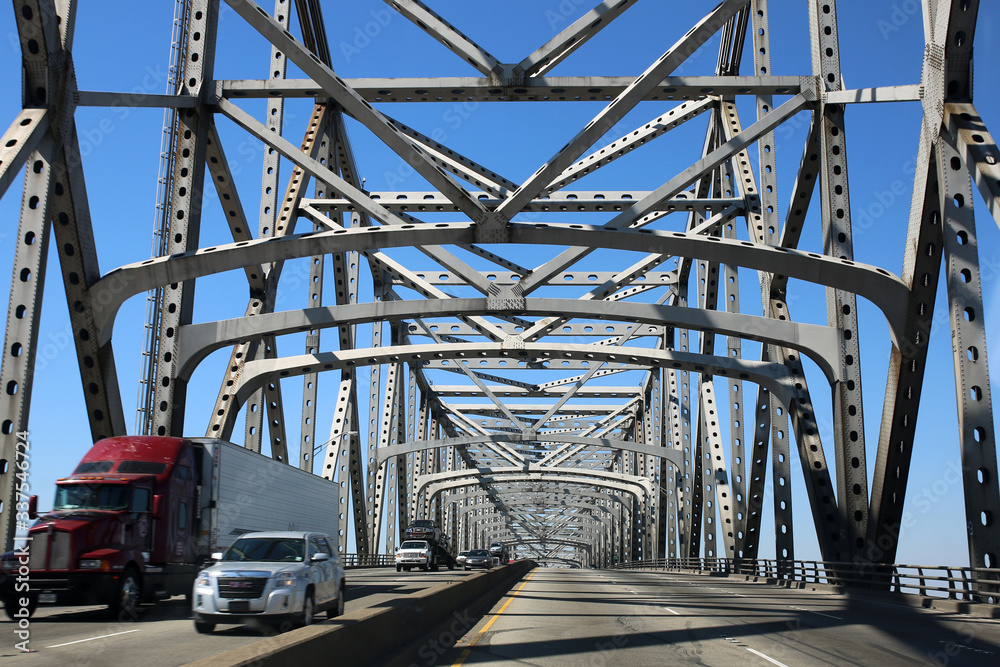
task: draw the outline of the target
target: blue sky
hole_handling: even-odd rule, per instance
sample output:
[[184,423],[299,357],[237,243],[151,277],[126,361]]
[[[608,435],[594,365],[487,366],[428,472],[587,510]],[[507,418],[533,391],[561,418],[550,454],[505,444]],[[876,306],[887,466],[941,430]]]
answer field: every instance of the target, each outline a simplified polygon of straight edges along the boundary
[[[101,271],[149,258],[163,112],[155,109],[86,108],[76,114]],[[915,525],[903,532],[898,562],[966,564],[961,481],[957,481],[958,454],[955,395],[947,319],[944,314],[935,321],[906,510]],[[900,273],[920,121],[919,104],[854,106],[846,112],[855,258]],[[515,181],[523,181],[603,108],[603,104],[445,104],[419,107],[385,106],[381,109],[428,134],[438,131],[444,143]],[[118,91],[139,96],[166,91],[172,3],[80,2],[74,59],[80,89]],[[46,507],[54,479],[68,472],[90,444],[56,258],[50,261],[29,427],[32,443],[32,483]],[[380,1],[324,2],[335,69],[343,77],[478,76],[470,68]],[[919,83],[923,45],[921,17],[915,0],[840,2],[840,38],[844,80],[849,88]],[[552,75],[639,75],[715,3],[665,3],[642,0],[555,70]],[[432,0],[428,4],[505,63],[518,61],[597,3],[592,0],[515,0],[491,3]],[[600,181],[583,179],[578,189],[617,188],[653,189],[695,159],[705,129],[702,121],[602,173]],[[875,307],[859,301],[869,469],[874,463],[889,350],[885,324]],[[808,74],[811,70],[806,2],[770,0],[773,75]],[[219,79],[266,78],[269,52],[261,39],[230,8],[223,6],[216,71]],[[1000,127],[995,63],[1000,59],[1000,6],[982,2],[976,37],[975,103],[991,129]],[[127,425],[133,425],[146,300],[137,296],[125,304],[115,330],[115,351]],[[355,124],[352,139],[367,189],[425,190],[427,185]],[[1000,233],[977,197],[977,220],[988,337],[994,343],[1000,322]],[[222,119],[220,130],[250,218],[255,217],[262,149]],[[19,112],[19,52],[11,9],[0,10],[0,90],[0,125],[7,126]],[[246,304],[240,276],[226,275],[199,282],[196,321],[239,316]],[[197,372],[190,388],[186,427],[191,435],[203,435],[228,352],[212,355]],[[803,114],[776,132],[780,203],[783,213],[808,120]],[[797,463],[793,454],[797,557],[819,557]],[[824,291],[794,284],[788,302],[796,320],[826,323]],[[16,184],[0,202],[0,240],[16,234],[20,187]],[[227,242],[228,231],[214,202],[207,205],[201,245]],[[708,75],[715,68],[716,40],[690,58],[675,74]],[[644,102],[615,129],[623,133],[671,107]],[[828,416],[829,396],[815,368],[809,368],[814,403]],[[300,126],[312,106],[307,102],[287,105],[286,129]],[[0,255],[0,291],[8,290],[13,248]],[[821,249],[816,211],[801,246]],[[289,290],[279,308],[304,306],[305,296]],[[286,386],[285,405],[297,405],[301,382]],[[285,269],[285,280],[302,279],[308,269],[294,263]],[[760,302],[748,273],[742,303]],[[832,431],[820,420],[828,460],[832,460]],[[281,349],[301,353],[301,339],[292,338]],[[740,103],[745,127],[752,122],[752,108]],[[317,440],[322,441],[328,425],[321,410]],[[262,117],[263,103],[242,105]],[[749,71],[752,53],[746,52],[743,72]],[[944,312],[945,294],[940,292],[937,310]]]

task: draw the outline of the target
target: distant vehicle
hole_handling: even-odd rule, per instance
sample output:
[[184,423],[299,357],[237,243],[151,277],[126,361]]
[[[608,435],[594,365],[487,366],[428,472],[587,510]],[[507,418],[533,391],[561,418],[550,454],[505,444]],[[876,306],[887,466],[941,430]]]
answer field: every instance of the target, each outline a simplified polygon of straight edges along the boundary
[[470,551],[466,550],[459,553],[456,559],[456,566],[461,566],[465,564],[466,558]]
[[434,521],[425,519],[419,519],[412,522],[405,532],[405,536],[407,540],[427,540],[433,542],[440,540],[442,535],[441,530]]
[[[450,551],[448,536],[443,533],[434,521],[425,519],[419,519],[414,521],[407,527],[405,540],[396,551],[396,571],[408,571],[415,566],[425,570],[437,571],[440,566],[445,566],[451,571],[455,566],[455,559]],[[424,542],[427,546],[415,547],[406,547],[409,542]],[[424,550],[427,554],[419,554]]]
[[434,548],[428,540],[405,540],[397,549],[395,553],[395,561],[396,571],[410,571],[413,567],[417,567],[423,571],[436,570],[437,566],[435,560]]
[[486,550],[480,549],[469,551],[463,566],[465,570],[477,568],[489,569],[492,568],[492,558]]
[[[337,536],[339,515],[326,509],[336,506],[340,491],[335,483],[229,442],[211,438],[187,438],[132,435],[111,437],[95,442],[70,475],[57,480],[52,511],[43,512],[29,531],[30,544],[28,614],[38,605],[108,605],[116,621],[137,616],[140,603],[189,594],[197,575],[212,553],[224,551],[240,534],[264,530],[309,529]],[[13,577],[0,577],[0,596],[9,615],[17,608]],[[15,551],[0,556],[0,566],[5,574],[21,567]],[[39,514],[37,496],[30,497],[28,514],[33,519]]]
[[501,542],[494,542],[490,544],[488,551],[491,557],[497,559],[498,564],[506,563],[509,559],[508,550]]
[[193,588],[192,607],[195,630],[200,633],[210,633],[219,623],[244,623],[248,621],[261,621],[270,625],[279,625],[284,622],[299,626],[311,625],[316,614],[325,611],[330,619],[344,613],[345,573],[334,546],[336,542],[326,534],[295,531],[253,532],[241,536],[223,553],[212,554],[217,562],[199,573]]

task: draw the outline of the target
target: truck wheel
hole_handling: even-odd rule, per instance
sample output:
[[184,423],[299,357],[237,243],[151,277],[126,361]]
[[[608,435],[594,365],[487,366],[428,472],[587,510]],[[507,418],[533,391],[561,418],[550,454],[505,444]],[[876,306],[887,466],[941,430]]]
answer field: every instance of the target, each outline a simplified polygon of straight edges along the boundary
[[[11,621],[17,622],[21,619],[14,614],[19,611],[19,605],[18,598],[14,595],[4,596],[2,600],[6,614]],[[27,610],[28,618],[32,616],[37,604],[37,597],[29,594]]]
[[425,572],[428,571],[429,567],[426,565],[422,565],[418,567],[420,567],[420,570]]
[[345,583],[342,581],[339,586],[338,598],[334,606],[327,610],[327,618],[334,618],[343,615],[345,608]]
[[453,560],[449,560],[448,563],[447,567],[449,571],[451,571],[455,569],[455,564]]
[[196,631],[201,634],[205,634],[213,632],[216,624],[194,620],[194,627]]
[[109,611],[112,617],[117,620],[132,619],[137,618],[142,594],[140,577],[133,567],[129,567],[123,572],[114,598],[109,605]]
[[303,610],[299,619],[298,624],[300,626],[308,626],[313,623],[315,611],[315,605],[313,593],[311,590],[307,592],[303,605]]

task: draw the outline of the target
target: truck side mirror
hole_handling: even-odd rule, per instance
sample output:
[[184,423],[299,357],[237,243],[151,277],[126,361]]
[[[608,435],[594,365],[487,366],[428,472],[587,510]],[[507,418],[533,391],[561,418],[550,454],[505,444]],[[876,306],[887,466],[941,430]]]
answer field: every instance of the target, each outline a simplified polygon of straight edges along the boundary
[[153,498],[153,519],[160,519],[164,518],[164,506],[163,508],[164,499],[161,494],[156,494]]
[[29,499],[28,509],[28,513],[29,519],[33,520],[37,518],[38,514],[37,510],[38,504],[38,495],[31,495]]

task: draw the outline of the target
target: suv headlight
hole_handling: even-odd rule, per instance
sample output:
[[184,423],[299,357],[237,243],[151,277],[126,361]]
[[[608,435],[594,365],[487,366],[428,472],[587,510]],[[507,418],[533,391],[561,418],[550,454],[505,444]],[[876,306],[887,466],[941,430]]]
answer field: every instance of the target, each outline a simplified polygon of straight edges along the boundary
[[197,576],[195,584],[199,586],[211,586],[211,579],[210,575],[206,572],[202,571]]
[[284,588],[287,587],[294,587],[296,583],[296,577],[295,573],[289,572],[282,572],[275,575],[275,581],[276,587]]

